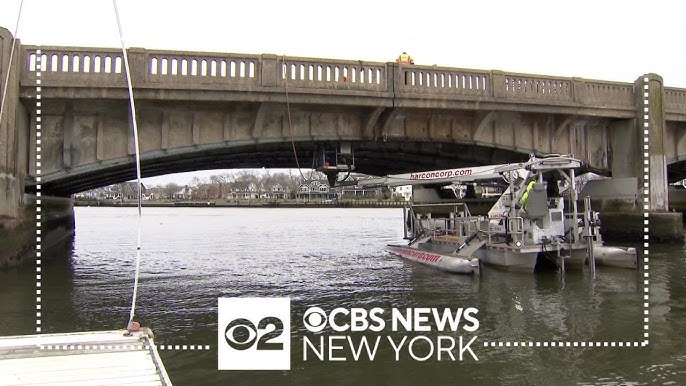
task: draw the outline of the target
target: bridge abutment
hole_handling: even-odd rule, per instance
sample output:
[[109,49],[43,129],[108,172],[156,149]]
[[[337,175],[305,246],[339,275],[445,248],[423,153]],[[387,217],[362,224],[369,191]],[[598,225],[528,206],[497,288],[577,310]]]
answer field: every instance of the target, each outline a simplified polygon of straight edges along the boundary
[[[37,237],[40,237],[41,254],[49,253],[52,248],[73,234],[75,225],[74,220],[73,202],[72,198],[41,196],[41,211],[37,212],[36,195],[24,195],[26,204],[19,206],[20,210],[16,218],[3,217],[0,221],[0,268],[14,266],[35,261],[37,254]],[[40,221],[41,234],[37,234],[37,221]]]
[[[5,218],[17,219],[21,214],[24,183],[28,162],[28,152],[26,151],[28,144],[29,125],[27,116],[19,100],[19,82],[20,76],[18,63],[20,47],[19,42],[14,42],[11,34],[5,28],[0,28],[0,98],[4,89],[7,91],[2,102],[2,114],[0,118],[0,219]],[[11,55],[13,43],[15,47],[15,54]]]
[[20,55],[11,55],[13,45],[15,45],[15,54],[19,49],[19,43],[13,41],[13,37],[8,30],[0,27],[0,97],[3,97],[0,118],[0,266],[6,265],[24,255],[30,251],[31,245],[35,246],[35,216],[31,209],[26,203],[24,197],[24,183],[28,162],[28,120],[25,112],[19,100],[19,77],[18,64]]
[[[0,94],[6,88],[0,119],[0,267],[12,266],[27,261],[33,261],[36,256],[37,237],[41,238],[41,248],[48,248],[73,233],[74,223],[72,200],[68,198],[41,197],[41,212],[36,211],[36,196],[25,194],[25,184],[29,169],[29,149],[36,145],[30,141],[30,114],[19,99],[20,85],[20,77],[21,47],[19,41],[14,42],[11,33],[4,28],[0,28]],[[41,222],[41,235],[36,232],[37,220]],[[15,46],[13,55],[11,48]]]

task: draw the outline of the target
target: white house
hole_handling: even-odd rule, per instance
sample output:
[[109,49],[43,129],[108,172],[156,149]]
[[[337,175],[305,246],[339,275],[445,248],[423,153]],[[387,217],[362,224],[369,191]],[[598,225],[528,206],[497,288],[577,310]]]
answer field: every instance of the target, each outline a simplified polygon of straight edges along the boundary
[[183,188],[172,194],[172,199],[177,199],[190,200],[192,195],[192,189],[187,185],[183,187]]
[[393,196],[396,197],[396,196],[400,196],[406,201],[411,201],[412,199],[412,185],[405,185],[403,186],[398,186],[394,188]]

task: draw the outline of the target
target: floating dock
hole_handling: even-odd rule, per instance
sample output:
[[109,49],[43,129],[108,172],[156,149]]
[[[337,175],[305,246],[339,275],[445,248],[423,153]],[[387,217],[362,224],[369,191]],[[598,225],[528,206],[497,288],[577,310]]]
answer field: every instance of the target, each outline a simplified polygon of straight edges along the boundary
[[147,328],[128,335],[126,330],[33,335],[0,337],[0,385],[129,385],[172,385],[153,341],[152,332]]

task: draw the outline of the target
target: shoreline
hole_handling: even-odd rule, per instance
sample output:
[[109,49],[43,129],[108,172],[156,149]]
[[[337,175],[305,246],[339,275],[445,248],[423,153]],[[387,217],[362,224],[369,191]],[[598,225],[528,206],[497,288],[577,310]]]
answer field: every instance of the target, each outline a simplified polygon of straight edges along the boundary
[[[353,208],[357,207],[364,208],[401,208],[409,203],[402,201],[371,201],[346,201],[326,203],[322,202],[239,202],[195,201],[159,202],[154,202],[142,201],[142,207],[193,207],[260,208]],[[137,202],[91,201],[75,200],[74,207],[90,207],[94,206],[105,207],[137,207]]]

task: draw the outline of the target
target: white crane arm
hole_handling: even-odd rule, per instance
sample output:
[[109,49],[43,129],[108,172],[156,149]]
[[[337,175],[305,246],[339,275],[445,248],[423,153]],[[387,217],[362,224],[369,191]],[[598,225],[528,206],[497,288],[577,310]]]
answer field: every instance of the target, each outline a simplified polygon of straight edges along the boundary
[[494,180],[502,179],[504,172],[521,169],[546,171],[545,170],[577,168],[581,165],[579,160],[566,156],[552,156],[550,157],[541,158],[531,157],[528,162],[481,166],[462,168],[446,169],[399,174],[382,177],[366,179],[357,181],[358,186],[382,185],[389,186],[416,185],[445,185],[457,182],[468,182]]

